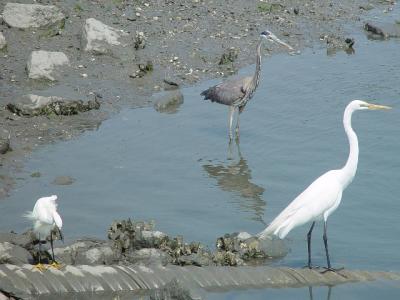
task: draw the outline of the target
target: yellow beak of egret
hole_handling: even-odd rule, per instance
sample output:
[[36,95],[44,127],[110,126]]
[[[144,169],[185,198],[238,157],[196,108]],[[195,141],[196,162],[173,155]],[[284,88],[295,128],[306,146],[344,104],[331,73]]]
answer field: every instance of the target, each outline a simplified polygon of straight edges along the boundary
[[374,104],[372,104],[368,103],[368,109],[373,110],[384,110],[382,109],[386,110],[391,109],[391,107],[382,105]]

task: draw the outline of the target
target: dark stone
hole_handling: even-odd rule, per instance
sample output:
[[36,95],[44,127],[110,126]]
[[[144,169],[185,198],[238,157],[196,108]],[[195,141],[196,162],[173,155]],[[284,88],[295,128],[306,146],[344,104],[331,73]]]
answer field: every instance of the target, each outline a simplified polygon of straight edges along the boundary
[[55,178],[52,183],[56,185],[70,185],[74,183],[75,181],[75,179],[69,176],[59,176]]
[[229,63],[233,63],[238,57],[239,50],[234,48],[231,48],[226,51],[228,52],[223,53],[220,59],[219,64],[220,65],[228,64]]

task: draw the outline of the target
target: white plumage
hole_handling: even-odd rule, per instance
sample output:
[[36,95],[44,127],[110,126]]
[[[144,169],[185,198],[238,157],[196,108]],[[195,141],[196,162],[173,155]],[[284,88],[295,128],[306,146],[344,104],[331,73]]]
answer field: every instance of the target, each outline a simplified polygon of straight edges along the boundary
[[44,268],[41,262],[41,241],[44,240],[44,242],[49,235],[50,237],[51,248],[52,254],[52,265],[57,268],[59,268],[58,264],[55,260],[53,246],[53,241],[52,232],[54,229],[58,231],[60,235],[61,240],[63,240],[62,231],[61,233],[62,224],[62,220],[60,216],[57,211],[57,202],[56,204],[57,196],[53,194],[52,196],[39,198],[36,202],[32,212],[26,212],[25,216],[33,221],[33,229],[34,233],[38,236],[39,242],[39,262],[37,266],[40,271]]
[[349,141],[350,150],[348,160],[343,168],[329,171],[318,178],[299,195],[272,221],[268,227],[258,234],[259,238],[264,239],[274,234],[283,240],[291,230],[306,223],[313,222],[308,235],[308,252],[309,256],[308,265],[311,269],[311,235],[315,221],[324,220],[324,241],[328,265],[328,269],[331,270],[330,262],[327,244],[327,233],[326,235],[327,220],[330,214],[336,210],[341,201],[343,191],[352,181],[355,175],[357,169],[359,150],[357,136],[351,126],[351,118],[354,111],[368,109],[372,110],[381,109],[389,109],[390,107],[372,104],[359,100],[354,100],[348,104],[345,110],[343,120],[343,125]]
[[38,234],[39,239],[45,239],[56,226],[61,230],[62,226],[62,220],[60,216],[57,211],[57,202],[56,204],[57,196],[53,194],[52,196],[39,198],[36,202],[33,211],[27,213],[25,216],[33,221],[33,229],[36,234]]

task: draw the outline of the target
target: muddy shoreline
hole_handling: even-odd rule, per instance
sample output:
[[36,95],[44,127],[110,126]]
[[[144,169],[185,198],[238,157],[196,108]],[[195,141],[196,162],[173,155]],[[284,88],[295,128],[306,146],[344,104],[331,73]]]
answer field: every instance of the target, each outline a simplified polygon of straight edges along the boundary
[[[57,6],[66,17],[62,28],[55,33],[39,28],[20,29],[11,27],[0,18],[0,29],[8,44],[0,53],[0,120],[3,138],[9,133],[11,151],[0,155],[0,198],[6,197],[12,188],[25,160],[31,152],[42,145],[73,138],[87,130],[96,130],[102,122],[123,108],[132,108],[152,105],[152,94],[173,88],[189,86],[203,80],[235,74],[239,68],[254,63],[254,48],[258,40],[258,33],[267,28],[298,50],[320,44],[332,53],[341,49],[346,38],[350,38],[344,24],[362,29],[363,23],[360,19],[372,9],[389,10],[393,3],[378,1],[334,1],[323,3],[316,1],[297,2],[288,0],[275,3],[260,1],[185,0],[169,1],[67,1],[36,1],[37,4]],[[55,96],[83,101],[88,101],[99,95],[101,108],[68,116],[52,114],[31,117],[17,115],[6,108],[9,103],[17,103],[26,94],[45,96]],[[53,82],[28,78],[26,66],[31,52],[36,50],[63,51],[70,59],[70,66],[58,80]],[[125,34],[125,44],[114,48],[110,53],[100,55],[84,51],[83,25],[88,18],[95,18]],[[286,50],[273,45],[266,45],[263,50],[264,57]],[[235,53],[226,60],[221,59],[227,53]],[[142,72],[148,62],[152,67],[148,71]],[[0,12],[4,12],[5,2],[0,5]],[[32,3],[29,1],[19,1],[19,3]],[[144,38],[138,42],[137,35]]]

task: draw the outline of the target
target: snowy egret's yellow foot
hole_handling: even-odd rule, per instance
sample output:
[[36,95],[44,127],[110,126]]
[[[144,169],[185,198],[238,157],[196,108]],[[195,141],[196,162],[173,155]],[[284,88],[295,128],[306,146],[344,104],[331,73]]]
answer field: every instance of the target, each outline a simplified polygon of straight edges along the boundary
[[340,273],[340,271],[344,269],[343,267],[341,268],[335,268],[327,267],[323,267],[324,270],[319,273],[324,274],[327,272],[333,272],[345,278],[348,278],[345,275]]
[[52,262],[50,266],[56,269],[60,270],[63,266],[63,265],[55,261],[53,262]]
[[47,270],[47,269],[46,265],[42,264],[43,263],[39,263],[35,265],[34,264],[34,268],[35,268],[42,272],[46,270]]

